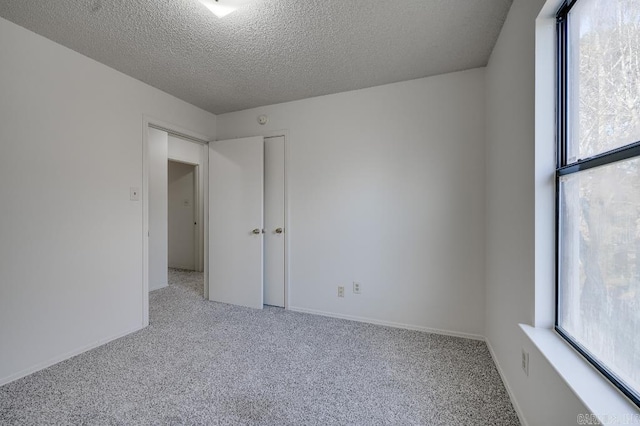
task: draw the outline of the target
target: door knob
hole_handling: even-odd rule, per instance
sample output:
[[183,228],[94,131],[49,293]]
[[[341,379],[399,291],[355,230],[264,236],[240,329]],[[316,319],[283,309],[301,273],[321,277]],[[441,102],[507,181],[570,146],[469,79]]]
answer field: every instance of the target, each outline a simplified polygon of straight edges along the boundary
[[284,233],[283,232],[283,228],[278,228],[274,231],[278,234]]
[[255,234],[259,234],[261,233],[260,229],[256,228],[252,230],[252,233]]

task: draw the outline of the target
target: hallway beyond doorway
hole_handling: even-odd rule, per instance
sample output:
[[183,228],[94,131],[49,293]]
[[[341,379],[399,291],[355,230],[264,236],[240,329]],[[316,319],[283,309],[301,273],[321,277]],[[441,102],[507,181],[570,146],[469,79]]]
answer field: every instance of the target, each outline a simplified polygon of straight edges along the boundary
[[168,282],[169,286],[180,286],[190,290],[204,299],[204,276],[203,272],[200,272],[189,270],[173,268],[168,268]]

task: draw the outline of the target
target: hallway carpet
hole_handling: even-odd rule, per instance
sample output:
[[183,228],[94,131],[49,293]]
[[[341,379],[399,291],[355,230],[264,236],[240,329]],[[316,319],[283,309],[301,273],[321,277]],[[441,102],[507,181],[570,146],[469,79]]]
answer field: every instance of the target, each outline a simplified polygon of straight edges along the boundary
[[518,420],[484,342],[379,326],[292,312],[277,308],[256,310],[205,301],[202,296],[202,274],[171,269],[169,287],[150,293],[150,326],[144,329],[14,382],[0,388],[0,425],[76,424],[95,425],[163,425],[168,424],[237,425],[518,425]]

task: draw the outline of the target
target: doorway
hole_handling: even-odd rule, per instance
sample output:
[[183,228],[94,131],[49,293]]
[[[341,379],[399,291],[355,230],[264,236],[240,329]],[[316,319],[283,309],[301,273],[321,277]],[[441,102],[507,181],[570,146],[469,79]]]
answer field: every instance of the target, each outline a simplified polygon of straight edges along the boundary
[[204,298],[204,279],[203,274],[199,269],[199,245],[198,208],[200,204],[198,190],[198,165],[176,161],[169,159],[168,164],[168,279],[168,285],[179,286],[193,294]]
[[206,236],[207,226],[205,219],[208,214],[208,162],[206,137],[156,121],[144,118],[143,157],[143,187],[142,191],[143,207],[143,325],[149,325],[149,291],[165,287],[172,281],[180,281],[180,285],[186,284],[203,297],[208,299],[208,269]]

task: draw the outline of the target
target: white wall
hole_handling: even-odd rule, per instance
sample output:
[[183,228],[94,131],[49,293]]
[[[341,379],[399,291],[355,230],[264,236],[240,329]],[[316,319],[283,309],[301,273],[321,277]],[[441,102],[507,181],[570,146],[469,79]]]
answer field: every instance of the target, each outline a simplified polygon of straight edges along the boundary
[[168,135],[165,131],[149,128],[148,133],[149,171],[148,170],[149,214],[148,238],[149,244],[149,292],[168,286],[168,194],[167,190],[168,180]]
[[[484,147],[485,125],[484,69],[467,71],[259,108],[218,116],[218,139],[271,134],[287,129],[287,172],[289,207],[288,237],[290,258],[290,281],[289,304],[291,308],[407,325],[414,328],[435,329],[462,334],[481,335],[484,331]],[[362,295],[352,293],[352,281],[362,282]],[[268,125],[260,126],[255,118],[262,113],[269,116]],[[337,298],[338,285],[346,286],[346,298]]]
[[129,187],[142,188],[142,152],[143,114],[207,135],[215,135],[216,117],[212,115],[0,18],[0,187],[0,314],[0,384],[110,339],[142,327],[143,316],[142,259],[143,244],[142,202],[129,201]]
[[169,161],[168,170],[168,264],[171,268],[194,270],[196,266],[195,257],[195,196],[195,166],[177,162]]
[[[545,0],[515,0],[491,57],[486,72],[487,105],[486,198],[487,217],[486,254],[486,337],[521,415],[529,425],[565,425],[576,424],[577,415],[589,412],[518,327],[518,323],[535,324],[536,273],[541,273],[540,277],[548,279],[552,274],[536,270],[535,254],[536,242],[535,210],[536,206],[535,179],[535,20]],[[520,366],[521,348],[530,353],[529,376],[525,375]],[[544,227],[537,231],[549,233],[552,228]],[[540,205],[549,207],[549,200],[545,199]],[[541,49],[555,49],[552,44]]]

